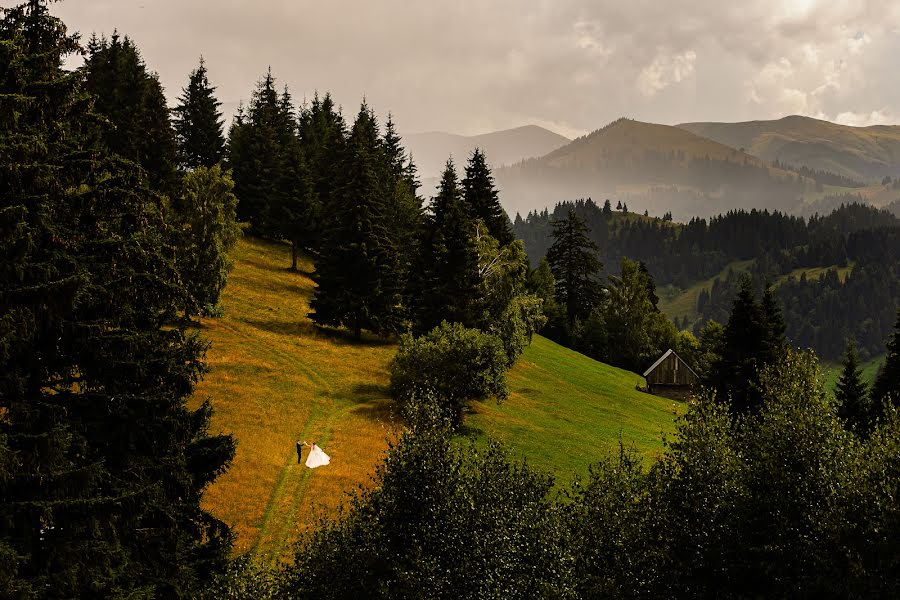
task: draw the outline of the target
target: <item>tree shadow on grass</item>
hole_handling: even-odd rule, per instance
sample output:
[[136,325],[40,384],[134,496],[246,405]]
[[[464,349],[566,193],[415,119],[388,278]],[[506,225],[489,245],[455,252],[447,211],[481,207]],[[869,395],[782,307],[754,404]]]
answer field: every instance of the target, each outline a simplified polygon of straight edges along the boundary
[[386,401],[390,400],[390,390],[388,385],[382,384],[365,383],[363,384],[358,384],[353,387],[349,396],[355,404],[363,404],[371,402]]
[[387,426],[402,425],[403,421],[395,404],[388,400],[364,402],[352,409],[352,413],[376,422],[382,423]]

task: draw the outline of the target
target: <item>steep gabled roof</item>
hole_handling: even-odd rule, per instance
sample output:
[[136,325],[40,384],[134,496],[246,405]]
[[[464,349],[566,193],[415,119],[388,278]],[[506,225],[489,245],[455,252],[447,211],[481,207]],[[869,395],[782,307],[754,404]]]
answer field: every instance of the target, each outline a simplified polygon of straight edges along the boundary
[[693,369],[671,349],[668,349],[658,360],[643,373],[643,376],[646,377],[660,365],[665,359],[671,355],[675,355],[681,362],[695,377],[699,377]]

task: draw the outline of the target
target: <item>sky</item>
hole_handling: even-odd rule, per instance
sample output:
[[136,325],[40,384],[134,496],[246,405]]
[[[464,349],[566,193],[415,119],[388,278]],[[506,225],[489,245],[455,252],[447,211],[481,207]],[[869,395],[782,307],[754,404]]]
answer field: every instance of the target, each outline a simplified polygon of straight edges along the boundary
[[900,84],[896,59],[900,54],[900,2],[823,0],[666,1],[662,0],[143,0],[66,0],[51,9],[86,40],[92,32],[110,34],[114,29],[135,39],[150,69],[157,72],[173,104],[202,54],[227,116],[248,99],[256,82],[270,66],[280,86],[286,84],[297,102],[328,90],[351,118],[363,99],[382,117],[391,111],[401,132],[442,131],[471,135],[528,124],[540,125],[570,137],[590,132],[619,117],[670,124],[691,121],[742,121],[800,114],[855,125],[900,123]]

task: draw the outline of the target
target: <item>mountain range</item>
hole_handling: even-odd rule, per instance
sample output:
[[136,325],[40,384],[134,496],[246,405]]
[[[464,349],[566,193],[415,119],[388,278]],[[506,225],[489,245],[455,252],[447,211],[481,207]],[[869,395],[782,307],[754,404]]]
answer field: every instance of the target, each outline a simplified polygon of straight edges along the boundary
[[465,136],[442,132],[431,132],[408,134],[403,137],[405,147],[411,154],[423,181],[436,180],[446,165],[447,161],[451,156],[460,173],[473,149],[481,147],[493,168],[516,163],[528,158],[544,155],[569,143],[570,139],[534,124],[520,127],[473,136]]
[[873,182],[887,176],[900,177],[900,125],[877,125],[865,127],[856,127],[795,115],[776,120],[731,123],[711,122],[684,123],[677,126],[693,133],[735,148],[739,148],[766,161],[775,161],[827,171],[866,182]]
[[622,118],[575,141],[533,125],[470,137],[437,132],[408,135],[404,142],[418,165],[425,196],[430,195],[448,158],[452,156],[460,174],[472,149],[482,147],[494,171],[504,205],[511,216],[551,207],[561,201],[590,197],[598,201],[625,202],[632,210],[660,215],[670,211],[676,219],[715,215],[736,208],[765,208],[806,215],[827,211],[843,202],[859,199],[882,207],[900,198],[900,175],[900,126],[853,127],[801,116],[789,116],[778,120],[735,123],[696,122],[670,126]]

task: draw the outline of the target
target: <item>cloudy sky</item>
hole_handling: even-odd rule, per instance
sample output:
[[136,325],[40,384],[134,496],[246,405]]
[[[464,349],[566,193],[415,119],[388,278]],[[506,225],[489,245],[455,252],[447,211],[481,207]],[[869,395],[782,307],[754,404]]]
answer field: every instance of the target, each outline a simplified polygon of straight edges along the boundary
[[900,79],[896,70],[900,47],[900,3],[891,1],[791,0],[696,1],[620,0],[67,0],[52,9],[84,37],[117,29],[135,39],[151,69],[157,71],[171,101],[176,98],[202,53],[227,113],[248,97],[255,82],[270,65],[279,83],[288,85],[296,99],[329,89],[348,114],[354,114],[363,95],[381,115],[391,110],[402,132],[437,130],[473,134],[531,123],[571,136],[591,131],[620,116],[669,124],[702,120],[738,121],[801,114],[857,125],[900,122]]

